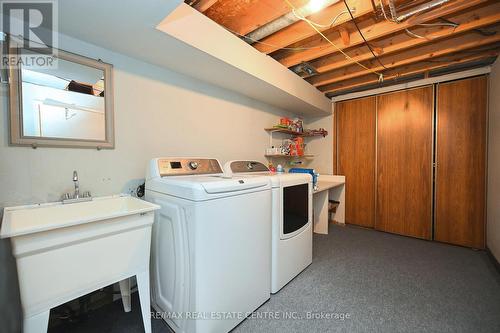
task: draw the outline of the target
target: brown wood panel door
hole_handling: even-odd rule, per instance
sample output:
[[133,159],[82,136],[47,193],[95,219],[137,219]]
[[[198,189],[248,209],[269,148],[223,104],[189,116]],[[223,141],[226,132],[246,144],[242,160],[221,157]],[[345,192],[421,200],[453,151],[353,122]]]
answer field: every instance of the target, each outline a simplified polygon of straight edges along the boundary
[[485,193],[487,110],[487,78],[483,76],[475,78],[446,83],[438,85],[437,114],[437,159],[435,225],[435,240],[476,248],[484,248],[485,218]]
[[382,95],[377,97],[377,199],[376,228],[383,231],[426,239],[431,239],[432,230],[432,173],[433,151],[433,87],[425,87]]
[[345,219],[346,223],[373,228],[375,220],[375,143],[376,97],[369,97],[355,100],[340,102],[335,105],[337,140],[337,173],[346,177],[346,201]]

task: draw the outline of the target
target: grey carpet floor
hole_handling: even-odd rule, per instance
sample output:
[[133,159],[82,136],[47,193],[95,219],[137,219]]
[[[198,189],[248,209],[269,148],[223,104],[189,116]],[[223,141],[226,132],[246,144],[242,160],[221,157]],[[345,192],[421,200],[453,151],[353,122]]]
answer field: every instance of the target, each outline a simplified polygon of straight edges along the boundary
[[[331,226],[330,235],[314,235],[313,263],[279,292],[257,310],[253,317],[247,319],[234,329],[235,333],[256,332],[469,332],[500,332],[500,275],[485,252],[352,227]],[[122,311],[120,301],[93,312],[87,321],[70,327],[55,327],[48,332],[143,332],[137,297],[132,312],[127,314]],[[160,320],[153,320],[153,332],[170,332],[169,328]]]

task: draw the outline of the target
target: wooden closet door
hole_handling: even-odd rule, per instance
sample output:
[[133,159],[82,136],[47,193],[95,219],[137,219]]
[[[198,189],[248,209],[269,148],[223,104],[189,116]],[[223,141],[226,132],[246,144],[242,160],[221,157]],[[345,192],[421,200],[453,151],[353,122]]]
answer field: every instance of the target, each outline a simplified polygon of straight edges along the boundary
[[376,228],[383,231],[427,239],[431,239],[432,211],[432,174],[433,152],[433,87],[425,87],[382,95],[377,97],[377,201]]
[[484,248],[485,218],[485,194],[487,107],[487,78],[483,76],[471,79],[462,80],[438,85],[437,130],[437,163],[436,188],[435,240],[477,248]]
[[346,177],[346,201],[345,219],[346,223],[373,228],[375,219],[375,128],[376,96],[354,100],[336,103],[335,109],[337,137],[337,173]]

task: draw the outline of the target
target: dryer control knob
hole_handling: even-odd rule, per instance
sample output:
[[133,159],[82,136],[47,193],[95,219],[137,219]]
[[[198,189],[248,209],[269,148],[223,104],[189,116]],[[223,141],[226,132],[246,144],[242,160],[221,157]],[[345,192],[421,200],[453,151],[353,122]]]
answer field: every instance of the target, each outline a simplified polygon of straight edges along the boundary
[[192,161],[193,162],[189,162],[189,165],[190,169],[194,170],[198,168],[199,165],[198,162]]

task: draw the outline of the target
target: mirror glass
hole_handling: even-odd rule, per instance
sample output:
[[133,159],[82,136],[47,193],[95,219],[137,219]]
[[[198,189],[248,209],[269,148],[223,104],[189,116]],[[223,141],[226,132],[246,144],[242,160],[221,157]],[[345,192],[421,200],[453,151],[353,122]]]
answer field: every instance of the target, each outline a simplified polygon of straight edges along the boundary
[[20,79],[22,96],[22,136],[29,137],[75,139],[102,141],[106,140],[105,93],[105,79],[103,70],[59,58],[57,68],[27,68],[21,67]]
[[19,47],[18,43],[12,42],[8,54],[9,66],[7,67],[9,79],[10,139],[9,144],[14,146],[49,147],[64,147],[110,149],[114,148],[113,74],[113,66],[104,62],[61,50],[53,53],[40,53],[36,50]]

